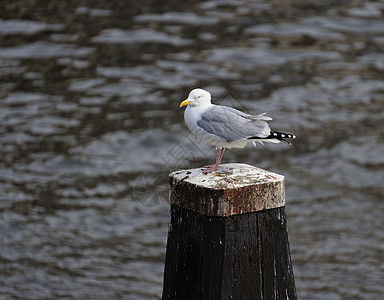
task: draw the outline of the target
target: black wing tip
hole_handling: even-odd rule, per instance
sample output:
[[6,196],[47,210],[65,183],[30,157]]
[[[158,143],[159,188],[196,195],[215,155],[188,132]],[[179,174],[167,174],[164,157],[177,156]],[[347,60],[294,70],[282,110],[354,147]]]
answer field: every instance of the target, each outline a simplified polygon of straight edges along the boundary
[[266,138],[275,138],[279,140],[283,140],[287,138],[290,139],[295,139],[296,137],[296,135],[288,133],[279,132],[275,131],[271,131],[270,135]]
[[295,139],[296,137],[296,135],[288,133],[279,132],[275,131],[271,131],[270,135],[264,138],[256,137],[256,136],[248,138],[249,139],[257,139],[261,140],[266,139],[264,140],[271,139],[276,139],[280,141],[282,141],[290,145],[292,145],[291,142],[290,142],[285,139]]

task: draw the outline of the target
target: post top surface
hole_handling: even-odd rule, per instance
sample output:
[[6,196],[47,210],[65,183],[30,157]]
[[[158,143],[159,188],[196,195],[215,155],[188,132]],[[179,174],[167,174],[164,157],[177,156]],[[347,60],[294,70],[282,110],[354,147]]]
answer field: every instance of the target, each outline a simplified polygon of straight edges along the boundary
[[255,185],[263,183],[270,183],[284,181],[284,176],[249,165],[245,164],[231,163],[220,165],[219,169],[213,172],[206,174],[202,173],[202,168],[179,170],[171,173],[169,176],[175,180],[187,182],[201,187],[213,189],[234,189],[250,185]]

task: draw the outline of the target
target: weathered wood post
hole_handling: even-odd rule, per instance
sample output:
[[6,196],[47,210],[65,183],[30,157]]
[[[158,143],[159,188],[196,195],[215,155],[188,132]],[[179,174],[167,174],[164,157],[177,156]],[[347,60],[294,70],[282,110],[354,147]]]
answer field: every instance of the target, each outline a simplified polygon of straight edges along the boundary
[[218,171],[206,175],[199,169],[177,171],[170,174],[170,220],[166,256],[163,291],[163,299],[205,299],[209,300],[220,299],[262,299],[266,300],[277,299],[296,299],[296,290],[291,262],[285,211],[285,191],[284,176],[273,173],[246,164],[223,164]]

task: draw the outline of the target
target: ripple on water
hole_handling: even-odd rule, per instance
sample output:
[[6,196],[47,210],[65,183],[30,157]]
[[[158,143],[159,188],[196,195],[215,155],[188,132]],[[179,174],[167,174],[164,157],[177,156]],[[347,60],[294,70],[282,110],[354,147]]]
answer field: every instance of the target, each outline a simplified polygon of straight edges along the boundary
[[200,16],[190,12],[168,12],[161,14],[147,14],[139,15],[134,18],[136,22],[143,23],[149,23],[153,22],[160,23],[172,23],[186,25],[200,26],[209,25],[213,25],[218,22],[217,18],[212,17],[208,16]]
[[34,21],[28,20],[15,20],[17,19],[4,20],[0,19],[0,33],[4,35],[13,35],[17,34],[30,35],[35,34],[41,31],[60,31],[65,28],[65,24],[52,24]]
[[171,35],[164,32],[158,31],[151,29],[125,30],[120,29],[116,28],[104,29],[98,36],[91,39],[94,43],[117,44],[126,44],[130,45],[142,43],[146,43],[169,44],[175,46],[184,46],[192,43],[192,41],[184,39],[178,36]]
[[241,68],[241,70],[250,71],[259,66],[273,66],[286,64],[289,62],[296,62],[307,60],[322,60],[326,61],[331,60],[335,60],[340,58],[340,53],[333,51],[307,50],[293,50],[289,49],[285,50],[280,49],[254,48],[217,48],[212,50],[208,50],[203,53],[209,63],[210,62],[218,63],[237,71]]
[[42,41],[37,41],[32,43],[20,46],[8,47],[0,49],[0,57],[7,58],[31,59],[53,58],[66,56],[79,57],[87,56],[94,51],[94,48],[88,47],[79,47],[74,44],[67,44],[57,43]]
[[124,131],[110,132],[84,146],[72,148],[71,153],[77,157],[81,157],[95,166],[98,171],[105,175],[109,173],[114,174],[120,172],[128,172],[142,170],[151,170],[157,165],[164,149],[169,147],[170,136],[162,129],[151,129],[128,134]]

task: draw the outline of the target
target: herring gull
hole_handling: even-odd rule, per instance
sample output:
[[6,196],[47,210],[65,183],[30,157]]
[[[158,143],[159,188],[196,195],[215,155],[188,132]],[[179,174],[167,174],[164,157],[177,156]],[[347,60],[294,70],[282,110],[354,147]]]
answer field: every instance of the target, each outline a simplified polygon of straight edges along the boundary
[[180,107],[187,106],[184,113],[184,118],[188,127],[193,134],[204,142],[215,146],[217,149],[216,163],[212,165],[204,166],[203,173],[213,172],[219,168],[224,152],[226,148],[243,148],[247,143],[252,142],[256,147],[256,142],[263,144],[264,142],[279,143],[283,141],[290,144],[286,139],[296,138],[295,135],[276,131],[272,131],[267,122],[273,119],[264,115],[267,113],[255,115],[250,115],[231,107],[211,104],[211,94],[203,89],[197,88],[190,92],[187,99],[180,103]]

